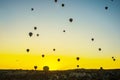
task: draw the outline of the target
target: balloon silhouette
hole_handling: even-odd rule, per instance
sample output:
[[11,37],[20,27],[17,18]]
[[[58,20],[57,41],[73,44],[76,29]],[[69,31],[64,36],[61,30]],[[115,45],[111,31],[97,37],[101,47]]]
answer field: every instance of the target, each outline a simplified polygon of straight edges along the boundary
[[101,48],[97,49],[100,51],[101,51]]
[[37,30],[37,27],[34,27],[34,30]]
[[48,66],[44,66],[43,69],[43,71],[48,72],[49,71],[49,67]]
[[79,65],[76,66],[79,67]]
[[64,29],[63,32],[66,32]]
[[79,60],[79,57],[76,57],[76,60]]
[[115,59],[114,57],[113,61],[117,60]]
[[31,11],[35,10],[33,9],[35,8],[31,8]]
[[45,57],[44,53],[43,55],[42,53],[42,57]]
[[94,41],[94,38],[90,39],[93,41]]
[[105,9],[107,10],[108,8],[106,5]]
[[59,57],[58,59],[58,63],[60,61]]
[[73,19],[71,18],[68,20],[71,22],[73,22]]
[[110,0],[113,2],[115,0]]
[[57,0],[53,0],[56,2],[57,2]]
[[29,33],[30,38],[33,34],[32,32],[29,32]]
[[114,57],[111,58],[114,59]]
[[25,50],[28,52],[31,50],[27,49]]
[[36,34],[36,36],[39,36],[39,34]]
[[37,68],[37,66],[34,66],[35,71]]
[[63,7],[66,5],[64,4],[60,5]]
[[103,70],[103,67],[100,67],[101,70]]
[[54,47],[53,51],[57,50],[55,49]]

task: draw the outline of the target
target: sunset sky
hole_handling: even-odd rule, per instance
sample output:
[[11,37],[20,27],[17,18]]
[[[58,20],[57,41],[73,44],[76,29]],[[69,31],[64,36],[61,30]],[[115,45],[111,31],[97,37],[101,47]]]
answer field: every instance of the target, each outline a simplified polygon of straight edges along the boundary
[[[64,0],[58,0],[58,2],[54,2],[54,0],[0,0],[0,69],[34,69],[35,64],[39,68],[37,69],[42,70],[44,65],[45,66],[49,66],[50,70],[60,70],[73,69],[77,68],[77,65],[81,66],[78,68],[94,69],[98,69],[101,67],[108,69],[120,68],[120,0]],[[33,32],[33,36],[32,37],[28,36],[29,32]],[[73,22],[69,22],[69,18],[73,18]],[[78,62],[75,57],[79,57],[80,59]],[[30,51],[26,53],[26,49],[30,49]],[[117,60],[113,61],[112,56]],[[65,4],[64,8],[63,6],[62,8],[61,4]],[[44,54],[45,56],[44,58],[40,55]],[[37,30],[34,30],[35,25],[37,28]],[[94,38],[94,41],[91,41],[91,38]],[[103,49],[100,51],[97,49],[99,48]],[[60,62],[57,61],[58,58],[60,58]],[[107,5],[108,9],[106,10],[105,8]],[[34,8],[33,12],[30,8]],[[36,34],[39,34],[39,37],[36,36]],[[57,50],[53,51],[54,47]],[[63,30],[67,30],[64,33]]]

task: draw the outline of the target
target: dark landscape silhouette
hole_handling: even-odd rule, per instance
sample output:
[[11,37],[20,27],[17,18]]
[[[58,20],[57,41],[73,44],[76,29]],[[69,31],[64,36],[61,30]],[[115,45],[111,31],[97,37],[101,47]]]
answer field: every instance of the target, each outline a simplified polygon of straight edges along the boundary
[[18,70],[0,70],[0,80],[120,80],[120,69],[107,69],[105,70],[101,68],[102,69],[79,69],[67,70],[49,71],[49,67],[48,66],[44,66],[43,69],[44,70],[36,70],[37,68],[37,66],[34,66],[35,70],[20,70],[22,69]]

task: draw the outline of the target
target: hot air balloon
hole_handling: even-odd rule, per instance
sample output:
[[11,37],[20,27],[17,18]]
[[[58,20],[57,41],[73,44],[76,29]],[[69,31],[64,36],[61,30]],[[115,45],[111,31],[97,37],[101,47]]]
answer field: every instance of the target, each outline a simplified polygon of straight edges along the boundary
[[35,71],[37,68],[37,66],[34,66]]
[[110,0],[113,2],[115,0]]
[[60,59],[60,58],[57,59],[59,63]]
[[37,30],[37,27],[34,27],[34,30]]
[[76,60],[79,60],[79,57],[76,57]]
[[39,36],[39,34],[36,34],[36,36]]
[[64,29],[63,32],[66,32]]
[[27,49],[25,50],[28,52],[31,50]]
[[54,47],[53,51],[57,50],[55,49]]
[[54,0],[54,2],[57,2],[57,0]]
[[66,4],[61,4],[62,7],[66,6],[64,5]]
[[79,65],[76,66],[79,67]]
[[106,5],[105,9],[107,10],[108,8]]
[[103,70],[103,67],[100,67],[101,70]]
[[100,51],[101,51],[101,48],[97,49]]
[[114,59],[114,57],[111,58]]
[[33,34],[32,32],[29,32],[29,33],[30,38]]
[[115,59],[114,57],[113,61],[117,60]]
[[73,19],[71,18],[68,20],[71,22],[73,22]]
[[31,8],[31,11],[35,10],[33,9],[35,8]]
[[94,41],[94,38],[90,39],[93,41]]
[[49,67],[48,66],[44,66],[43,69],[43,71],[48,72],[49,71]]
[[42,54],[42,58],[43,57],[46,55]]

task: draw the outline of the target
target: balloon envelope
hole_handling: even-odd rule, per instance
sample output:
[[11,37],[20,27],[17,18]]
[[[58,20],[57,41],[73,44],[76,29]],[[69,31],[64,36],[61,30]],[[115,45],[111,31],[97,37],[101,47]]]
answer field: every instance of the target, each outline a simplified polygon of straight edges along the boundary
[[73,22],[73,19],[71,18],[68,20],[71,22]]
[[64,4],[60,5],[63,7],[66,5]]
[[63,32],[66,32],[64,29]]
[[115,59],[114,57],[113,61],[117,60]]
[[43,57],[46,55],[42,54],[42,58]]
[[36,28],[38,27],[34,27],[34,30],[38,29]]
[[27,49],[25,50],[28,52],[31,50]]
[[36,36],[39,36],[39,34],[36,34]]
[[59,57],[58,59],[58,63],[60,61]]
[[57,2],[57,0],[54,0],[54,2]]
[[100,51],[101,51],[101,48],[97,49]]
[[94,38],[90,39],[93,41],[94,41]]
[[108,8],[106,5],[105,9],[107,10]]
[[33,9],[35,8],[31,8],[31,11],[35,10]]
[[29,32],[29,33],[30,38],[33,34],[32,32]]
[[53,51],[57,50],[55,49],[54,47]]
[[76,57],[77,60],[79,60],[79,57]]

